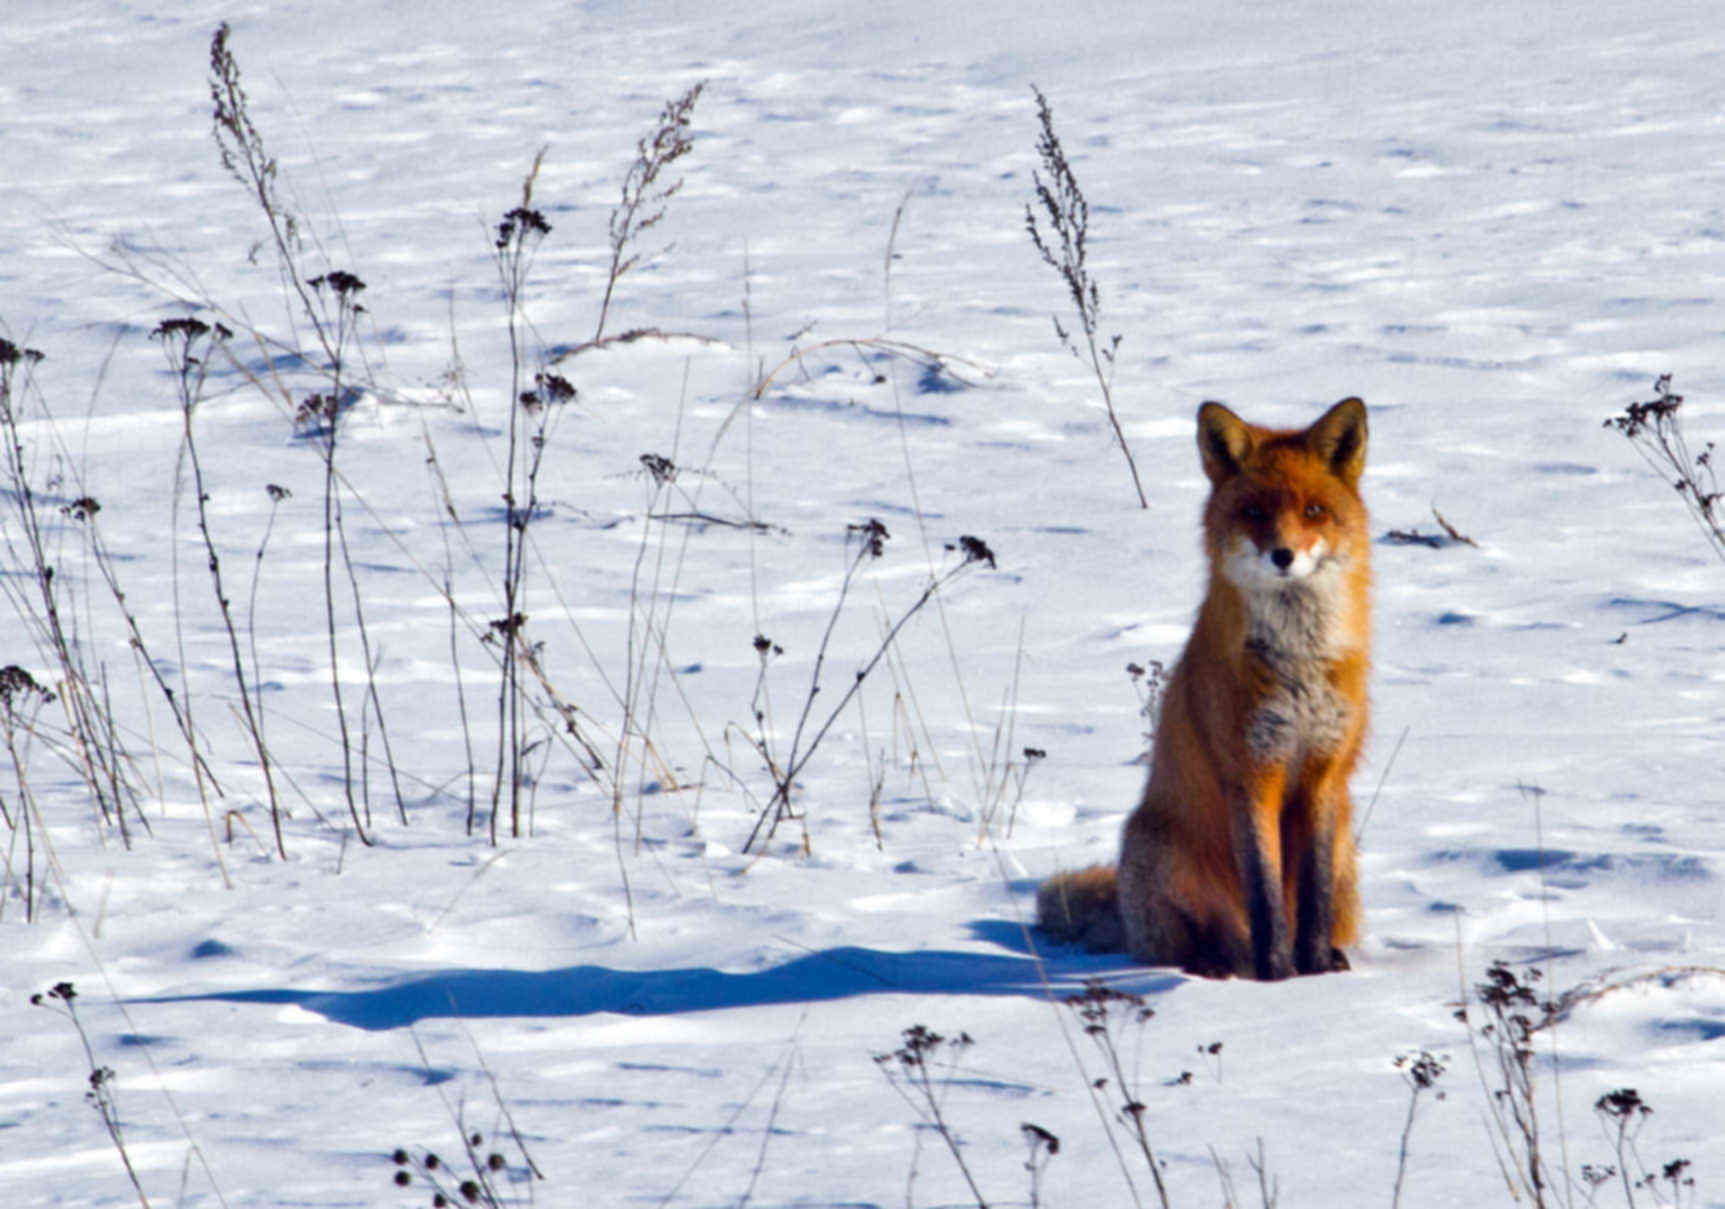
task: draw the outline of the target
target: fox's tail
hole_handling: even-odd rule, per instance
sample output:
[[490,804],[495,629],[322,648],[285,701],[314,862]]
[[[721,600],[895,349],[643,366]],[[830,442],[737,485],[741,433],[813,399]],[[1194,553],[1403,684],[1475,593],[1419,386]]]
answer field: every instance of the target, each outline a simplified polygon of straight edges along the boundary
[[1116,868],[1098,865],[1081,870],[1056,874],[1040,885],[1037,896],[1038,925],[1052,938],[1063,943],[1077,943],[1095,951],[1121,950],[1124,946],[1124,934],[1117,897]]

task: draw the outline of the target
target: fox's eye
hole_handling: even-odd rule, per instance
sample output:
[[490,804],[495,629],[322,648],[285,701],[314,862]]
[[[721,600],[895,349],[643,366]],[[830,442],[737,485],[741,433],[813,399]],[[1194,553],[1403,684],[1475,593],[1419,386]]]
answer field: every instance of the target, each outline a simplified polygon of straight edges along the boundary
[[1244,520],[1254,524],[1259,524],[1268,520],[1269,513],[1262,505],[1255,503],[1249,503],[1243,506],[1241,513]]
[[1328,516],[1328,510],[1321,504],[1313,502],[1307,504],[1304,510],[1304,515],[1307,520],[1316,521],[1323,519]]

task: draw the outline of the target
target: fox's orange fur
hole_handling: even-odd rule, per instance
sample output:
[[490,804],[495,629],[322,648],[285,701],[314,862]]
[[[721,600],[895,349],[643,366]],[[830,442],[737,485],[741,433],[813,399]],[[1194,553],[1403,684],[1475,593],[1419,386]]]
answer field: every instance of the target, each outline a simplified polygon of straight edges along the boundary
[[1124,827],[1119,864],[1056,876],[1038,894],[1039,921],[1049,933],[1100,948],[1125,947],[1136,960],[1217,976],[1231,974],[1267,979],[1348,968],[1342,949],[1358,937],[1359,911],[1348,782],[1366,730],[1370,634],[1370,534],[1359,485],[1368,427],[1364,403],[1354,397],[1338,403],[1305,430],[1273,430],[1250,425],[1219,404],[1206,402],[1198,413],[1198,445],[1211,490],[1203,519],[1210,581],[1191,636],[1165,688],[1146,789]]

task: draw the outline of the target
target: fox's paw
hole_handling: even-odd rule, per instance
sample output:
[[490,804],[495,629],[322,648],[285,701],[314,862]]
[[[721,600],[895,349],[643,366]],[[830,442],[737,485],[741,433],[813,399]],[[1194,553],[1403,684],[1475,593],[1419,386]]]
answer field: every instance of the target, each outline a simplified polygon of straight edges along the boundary
[[1288,979],[1298,973],[1292,961],[1284,956],[1278,956],[1256,971],[1256,977],[1262,981],[1278,981]]
[[1338,947],[1328,947],[1324,955],[1315,960],[1307,959],[1299,962],[1299,973],[1306,975],[1321,974],[1346,971],[1352,967],[1345,953]]
[[1234,964],[1219,955],[1211,953],[1200,953],[1189,957],[1181,966],[1183,973],[1214,980],[1222,980],[1247,971],[1237,970]]
[[1287,979],[1303,971],[1298,967],[1292,955],[1284,949],[1272,949],[1255,954],[1236,971],[1243,977],[1250,977],[1260,981],[1279,981]]
[[1325,945],[1309,947],[1303,945],[1296,956],[1297,972],[1302,975],[1311,975],[1345,971],[1351,968],[1349,960],[1340,947]]

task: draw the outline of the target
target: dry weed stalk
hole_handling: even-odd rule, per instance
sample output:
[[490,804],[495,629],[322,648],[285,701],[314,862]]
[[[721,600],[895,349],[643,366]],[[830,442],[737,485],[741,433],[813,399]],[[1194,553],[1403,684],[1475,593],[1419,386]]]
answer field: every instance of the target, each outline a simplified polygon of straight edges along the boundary
[[281,824],[281,814],[270,754],[255,710],[229,599],[224,585],[220,559],[210,527],[208,509],[209,494],[195,436],[194,415],[202,399],[211,352],[233,335],[223,324],[208,325],[192,316],[162,321],[151,334],[161,342],[170,370],[175,376],[182,422],[182,443],[192,471],[199,532],[204,545],[211,582],[227,635],[232,666],[246,729],[264,777],[276,850],[282,860],[287,857]]
[[1149,507],[1135,462],[1118,417],[1112,397],[1112,381],[1121,336],[1117,334],[1099,344],[1100,293],[1087,265],[1088,205],[1053,126],[1051,109],[1044,94],[1032,87],[1037,103],[1039,130],[1037,150],[1045,177],[1033,172],[1036,204],[1026,204],[1025,217],[1027,232],[1041,257],[1061,278],[1076,311],[1083,349],[1056,316],[1053,324],[1063,347],[1090,367],[1097,382],[1114,437],[1125,458],[1140,505]]
[[[1513,1197],[1524,1196],[1538,1209],[1553,1202],[1553,1179],[1544,1153],[1545,1141],[1535,1087],[1533,1034],[1551,1019],[1551,1003],[1537,994],[1536,987],[1542,976],[1538,969],[1528,969],[1523,977],[1503,962],[1495,962],[1473,991],[1486,1019],[1476,1027],[1465,1005],[1456,1013],[1465,1026],[1481,1084],[1487,1094],[1494,1154]],[[1486,1047],[1483,1059],[1475,1035]]]
[[1127,1069],[1121,1053],[1122,1034],[1128,1026],[1141,1031],[1154,1015],[1141,996],[1117,990],[1097,979],[1086,980],[1083,992],[1065,997],[1064,1004],[1076,1015],[1103,1062],[1106,1074],[1092,1082],[1093,1092],[1102,1093],[1111,1083],[1119,1103],[1116,1112],[1148,1168],[1162,1209],[1170,1209],[1170,1199],[1145,1121],[1148,1108],[1138,1095],[1138,1074]]
[[[286,311],[291,325],[303,314],[322,353],[327,389],[310,393],[295,405],[290,387],[276,379],[272,389],[291,410],[297,431],[317,444],[324,470],[323,515],[324,537],[323,586],[331,689],[342,749],[344,799],[361,842],[371,845],[368,751],[370,718],[376,719],[400,818],[406,822],[405,804],[376,676],[377,660],[373,655],[361,594],[342,519],[340,477],[335,466],[341,418],[354,399],[348,360],[357,354],[358,324],[366,309],[357,299],[367,284],[346,269],[330,269],[313,277],[303,267],[305,226],[281,195],[277,160],[270,155],[252,116],[239,65],[229,46],[230,28],[224,21],[211,39],[209,84],[212,103],[212,131],[222,166],[253,196],[268,228],[284,290],[297,304]],[[359,712],[361,798],[356,800],[354,742],[340,673],[334,575],[338,548],[353,603],[353,618],[366,676],[366,692]],[[263,347],[266,339],[254,329],[253,338]]]
[[1716,445],[1710,440],[1696,453],[1684,432],[1679,414],[1684,398],[1671,390],[1672,374],[1662,374],[1654,383],[1655,399],[1632,403],[1620,414],[1604,422],[1628,438],[1648,465],[1671,483],[1716,554],[1725,560],[1725,492],[1721,491],[1715,459]]
[[503,617],[490,621],[488,637],[500,643],[497,757],[491,800],[490,840],[496,844],[505,783],[512,836],[521,836],[521,809],[524,772],[523,692],[518,655],[524,641],[521,631],[527,620],[524,592],[528,532],[537,507],[537,481],[546,446],[546,428],[555,410],[575,396],[574,388],[562,377],[542,370],[536,377],[535,390],[524,390],[523,311],[526,285],[535,255],[551,228],[543,213],[533,206],[533,191],[546,149],[540,148],[523,180],[520,204],[505,213],[497,228],[494,253],[504,295],[511,373],[503,495],[505,530],[503,582]]
[[128,1178],[143,1209],[149,1209],[150,1204],[133,1164],[123,1135],[118,1107],[113,1088],[115,1073],[112,1068],[97,1063],[89,1035],[74,1006],[77,993],[72,982],[59,982],[48,991],[30,996],[32,1004],[57,1010],[69,1020],[77,1033],[85,1054],[89,1071],[85,1099],[97,1113],[121,1160]]
[[35,368],[45,358],[41,352],[0,338],[0,465],[25,552],[19,557],[11,546],[11,527],[7,526],[7,548],[21,564],[17,578],[28,582],[30,589],[17,588],[11,575],[0,577],[34,643],[50,657],[58,669],[58,699],[66,714],[71,750],[63,754],[88,787],[101,826],[116,828],[124,846],[130,849],[131,837],[124,806],[137,802],[137,793],[125,768],[128,759],[104,694],[97,691],[75,627],[77,610],[63,607],[63,577],[57,575],[52,554],[52,538],[45,525],[21,426],[26,397],[36,393]]
[[772,737],[765,696],[766,676],[771,659],[784,652],[767,637],[757,634],[753,642],[761,663],[750,708],[755,727],[747,740],[774,782],[771,797],[759,815],[742,849],[745,853],[772,838],[780,823],[796,817],[791,796],[796,782],[828,732],[893,645],[906,624],[957,577],[979,566],[995,567],[995,555],[983,540],[966,534],[947,548],[959,555],[959,561],[930,578],[920,595],[904,610],[883,637],[874,652],[852,676],[840,698],[820,725],[810,728],[815,701],[822,691],[821,679],[831,639],[852,585],[865,562],[882,557],[889,534],[880,521],[873,518],[847,527],[847,546],[856,543],[814,659],[809,681],[787,751],[780,755]]
[[[1422,1049],[1416,1054],[1399,1054],[1394,1064],[1410,1088],[1409,1106],[1400,1139],[1397,1170],[1392,1192],[1392,1209],[1397,1209],[1403,1184],[1410,1145],[1412,1131],[1421,1095],[1433,1090],[1446,1069],[1448,1056],[1438,1057]],[[1438,1089],[1433,1095],[1438,1099],[1444,1099],[1444,1092]]]
[[[944,1114],[943,1099],[960,1056],[975,1044],[967,1032],[948,1038],[919,1024],[902,1030],[903,1043],[896,1051],[875,1055],[874,1060],[892,1087],[928,1126],[932,1127],[947,1147],[980,1209],[989,1208],[965,1159],[956,1133]],[[946,1074],[938,1078],[933,1068],[936,1058],[945,1055]]]
[[699,81],[681,95],[665,104],[654,131],[638,141],[636,158],[623,179],[620,199],[609,220],[610,261],[605,289],[592,342],[597,344],[603,336],[613,294],[618,281],[641,262],[643,253],[631,250],[642,236],[662,222],[669,200],[680,190],[683,180],[663,180],[665,172],[693,148],[689,133],[693,110],[705,84]]
[[[39,710],[54,700],[54,693],[39,684],[27,670],[17,665],[9,665],[0,670],[0,725],[13,769],[16,792],[12,810],[0,799],[0,816],[15,838],[20,829],[24,832],[25,848],[23,887],[26,922],[34,922],[38,896],[36,892],[36,834],[43,825],[30,788],[27,753],[20,748],[20,737],[27,739],[34,734]],[[9,844],[5,868],[5,883],[0,883],[0,916],[7,900],[5,884],[13,881],[12,848]]]
[[805,358],[813,353],[835,348],[851,348],[861,354],[865,349],[913,362],[959,378],[953,371],[953,366],[960,366],[981,378],[991,377],[994,371],[976,362],[954,355],[942,353],[900,339],[884,337],[834,338],[796,346],[772,369],[761,376],[750,393],[751,398],[759,400],[786,369],[795,366],[801,369]]

